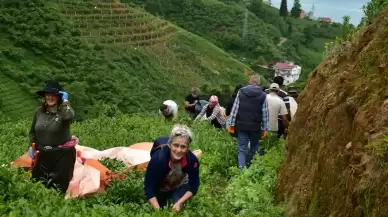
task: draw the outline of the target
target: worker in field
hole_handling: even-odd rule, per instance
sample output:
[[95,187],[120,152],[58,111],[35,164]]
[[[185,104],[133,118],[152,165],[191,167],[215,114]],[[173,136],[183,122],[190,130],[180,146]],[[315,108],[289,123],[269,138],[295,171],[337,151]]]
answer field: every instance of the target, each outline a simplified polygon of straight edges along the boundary
[[293,86],[292,86],[288,88],[288,95],[289,93],[290,97],[293,97],[296,102],[298,97],[298,92],[296,88]]
[[283,119],[279,120],[283,122],[283,126],[285,126],[285,129],[288,129],[288,112],[286,108],[285,102],[278,96],[280,89],[279,85],[276,83],[272,83],[269,88],[269,93],[267,96],[268,103],[269,119],[269,125],[272,134],[277,135],[278,129],[278,125],[279,121],[278,118],[279,116]]
[[238,92],[243,86],[244,85],[239,84],[237,85],[236,86],[232,95],[232,96],[231,100],[228,103],[226,109],[226,116],[229,116],[233,106],[236,96]]
[[162,208],[167,205],[168,200],[172,200],[173,204],[172,207],[173,211],[179,211],[185,203],[197,193],[200,184],[199,171],[199,162],[197,158],[190,150],[190,145],[193,139],[191,130],[186,125],[175,125],[173,128],[169,137],[160,137],[154,141],[154,144],[150,154],[151,158],[147,168],[144,180],[144,188],[146,197],[150,204],[155,209]]
[[225,129],[226,119],[225,114],[219,103],[218,98],[217,96],[213,95],[209,98],[209,103],[205,105],[202,109],[202,110],[198,115],[195,120],[201,120],[204,115],[206,115],[206,120],[210,121],[211,124],[215,127],[219,129]]
[[176,103],[172,100],[166,100],[161,104],[159,109],[159,113],[161,120],[170,119],[177,120],[178,118],[178,107],[177,103]]
[[[259,139],[264,137],[268,128],[268,122],[269,118],[268,107],[267,94],[259,87],[260,83],[260,77],[256,75],[252,75],[250,78],[250,84],[240,89],[237,94],[227,125],[235,131],[237,131],[238,153],[238,164],[241,171],[248,163],[248,166],[259,148]],[[248,150],[248,143],[250,143],[250,148],[248,156],[246,161],[246,154]],[[263,153],[261,150],[260,152],[261,156]]]
[[[72,178],[76,156],[76,152],[75,145],[72,141],[70,126],[74,119],[75,114],[68,101],[68,95],[62,88],[58,82],[54,81],[49,81],[44,89],[36,93],[44,99],[44,103],[36,109],[33,117],[32,124],[29,134],[30,140],[30,144],[35,143],[36,148],[39,152],[39,156],[37,160],[37,164],[32,168],[32,178],[38,181],[42,179],[47,188],[59,188],[61,192],[65,193]],[[30,155],[33,159],[37,156],[30,146],[29,151]]]
[[[278,84],[280,88],[278,94],[278,95],[285,103],[288,114],[287,115],[288,122],[291,122],[291,115],[289,94],[286,91],[282,90],[284,80],[282,76],[276,76],[273,81],[273,82]],[[285,127],[287,126],[284,126],[282,117],[279,114],[278,121],[278,135],[279,139],[282,135],[286,139],[288,128]],[[271,90],[267,89],[266,89],[266,93],[269,94]]]
[[[227,117],[227,120],[230,115],[232,108],[234,104],[235,99],[239,90],[244,86],[240,84],[239,84],[237,85],[236,86],[234,92],[233,92],[231,100],[228,102],[225,113]],[[233,130],[234,131],[229,130],[229,134],[233,136],[233,137],[237,137],[237,132]]]
[[192,88],[191,93],[185,97],[185,109],[188,113],[191,119],[195,119],[195,118],[202,108],[200,104],[199,103],[200,99],[199,98],[200,90],[197,88]]

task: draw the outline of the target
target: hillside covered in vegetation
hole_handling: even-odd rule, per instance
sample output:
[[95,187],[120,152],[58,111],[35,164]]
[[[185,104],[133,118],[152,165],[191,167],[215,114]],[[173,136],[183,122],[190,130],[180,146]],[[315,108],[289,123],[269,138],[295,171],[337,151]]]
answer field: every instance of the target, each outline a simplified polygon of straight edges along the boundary
[[[269,5],[260,0],[252,0],[248,5],[242,0],[188,0],[184,1],[174,0],[121,0],[121,2],[142,8],[155,15],[158,15],[189,31],[199,35],[214,43],[216,45],[232,54],[237,59],[245,61],[254,69],[263,73],[270,79],[273,75],[265,70],[261,70],[260,65],[265,65],[279,61],[292,61],[302,66],[302,73],[301,77],[304,81],[310,72],[324,59],[322,54],[325,50],[325,43],[332,41],[341,34],[341,24],[337,23],[326,23],[306,18],[302,19],[289,16],[284,17],[279,15],[279,9]],[[246,7],[249,10],[246,18]],[[292,6],[289,6],[288,11],[290,11]],[[244,32],[245,26],[246,23],[246,32]]]
[[388,212],[386,202],[388,198],[387,170],[388,136],[388,54],[387,50],[388,44],[388,15],[387,4],[383,5],[381,1],[373,1],[368,4],[366,16],[371,25],[363,26],[350,37],[346,44],[335,49],[328,56],[310,76],[306,88],[300,95],[298,99],[298,108],[295,117],[290,126],[286,143],[287,151],[286,158],[278,176],[276,191],[278,201],[287,201],[287,216],[294,217],[321,217],[332,216],[351,217],[358,216],[386,216]]
[[180,103],[193,86],[202,87],[204,92],[227,92],[238,83],[245,83],[247,74],[251,69],[208,41],[159,18],[117,2],[104,2],[96,0],[79,1],[75,0],[2,0],[0,4],[1,11],[0,16],[0,72],[0,111],[5,118],[17,119],[31,116],[35,107],[38,103],[35,92],[43,88],[47,79],[57,79],[64,85],[77,112],[77,120],[98,116],[102,112],[116,108],[124,112],[154,111],[163,100],[172,99]]

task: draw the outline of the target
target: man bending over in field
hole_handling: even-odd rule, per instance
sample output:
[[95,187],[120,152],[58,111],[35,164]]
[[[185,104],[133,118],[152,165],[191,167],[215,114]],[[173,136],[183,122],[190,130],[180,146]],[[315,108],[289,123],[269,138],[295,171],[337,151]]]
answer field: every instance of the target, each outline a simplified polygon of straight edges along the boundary
[[161,120],[163,120],[173,118],[173,120],[177,120],[178,116],[178,106],[174,101],[170,100],[165,100],[167,101],[164,101],[162,105],[161,105],[159,109],[159,113]]

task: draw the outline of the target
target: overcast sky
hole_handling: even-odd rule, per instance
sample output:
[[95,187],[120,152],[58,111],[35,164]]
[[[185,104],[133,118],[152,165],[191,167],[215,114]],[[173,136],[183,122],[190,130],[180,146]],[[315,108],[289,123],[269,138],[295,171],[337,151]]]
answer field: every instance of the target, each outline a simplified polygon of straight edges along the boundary
[[[330,17],[333,21],[338,22],[342,22],[342,17],[348,14],[351,18],[351,23],[358,25],[360,21],[363,16],[362,6],[371,0],[315,0],[315,17]],[[313,0],[300,0],[302,7],[306,12],[311,11]],[[281,0],[272,0],[272,5],[278,8],[280,7]],[[288,11],[290,11],[293,5],[294,0],[287,0]]]

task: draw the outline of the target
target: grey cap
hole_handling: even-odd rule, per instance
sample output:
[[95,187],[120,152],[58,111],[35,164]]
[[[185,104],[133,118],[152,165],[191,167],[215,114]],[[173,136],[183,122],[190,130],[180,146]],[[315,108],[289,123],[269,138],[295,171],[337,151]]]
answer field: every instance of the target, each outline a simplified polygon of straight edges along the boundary
[[272,90],[279,90],[280,88],[278,84],[277,83],[273,83],[271,84],[269,89]]

